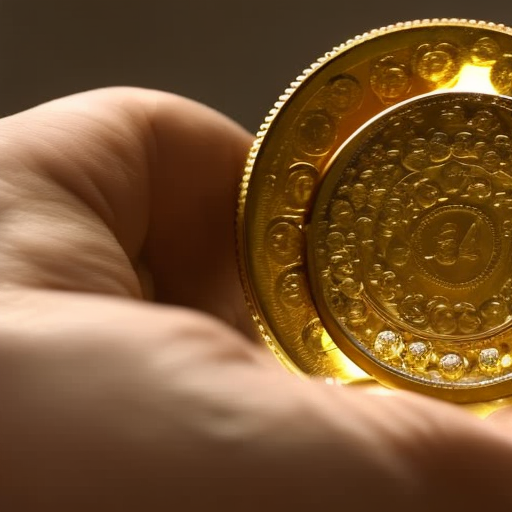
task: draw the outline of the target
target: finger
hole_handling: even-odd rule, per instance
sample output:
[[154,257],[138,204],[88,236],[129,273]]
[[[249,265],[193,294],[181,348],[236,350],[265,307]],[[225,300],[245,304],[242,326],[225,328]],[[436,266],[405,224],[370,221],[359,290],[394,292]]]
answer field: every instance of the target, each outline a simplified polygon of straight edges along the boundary
[[[213,420],[224,407],[215,401],[220,389],[234,384],[211,374],[214,392],[202,388],[208,366],[219,368],[225,364],[246,368],[256,364],[261,354],[238,333],[211,318],[186,309],[155,306],[87,294],[38,291],[11,292],[0,295],[3,313],[0,323],[0,401],[3,411],[0,427],[0,451],[3,463],[0,468],[0,501],[2,509],[19,512],[33,509],[59,511],[158,510],[164,503],[183,506],[177,510],[187,510],[186,501],[174,497],[173,487],[181,482],[181,471],[190,474],[198,460],[213,443],[220,427]],[[205,427],[212,429],[210,438],[202,438],[198,431]]]
[[0,270],[12,283],[63,289],[71,289],[140,296],[142,292],[137,273],[142,264],[147,264],[155,284],[155,295],[158,300],[200,308],[236,324],[244,314],[235,261],[234,216],[237,185],[251,138],[243,129],[217,112],[175,95],[154,91],[126,88],[114,88],[89,92],[54,101],[0,122],[1,155],[0,160],[0,201],[3,213],[0,221],[3,243],[0,249]]
[[510,427],[512,426],[512,408],[510,405],[499,409],[488,416],[487,416],[486,420],[491,423],[497,427],[506,431],[506,432],[510,431]]
[[[25,301],[36,295],[13,296],[4,289],[1,403],[9,405],[4,410],[4,477],[12,499],[25,481],[42,483],[35,493],[24,492],[25,499],[44,495],[68,511],[78,504],[91,510],[98,501],[127,510],[168,503],[183,511],[222,502],[224,510],[246,510],[290,506],[302,510],[342,503],[353,508],[385,503],[396,510],[436,508],[440,493],[448,492],[450,508],[509,503],[510,442],[502,432],[453,407],[414,396],[370,397],[353,390],[340,391],[312,382],[306,383],[258,363],[257,349],[247,352],[242,338],[194,317],[183,322],[174,314],[97,299],[46,292],[29,307]],[[122,203],[137,205],[143,188],[130,185],[137,175],[116,173],[126,167],[126,148],[140,139],[137,109],[154,120],[154,109],[125,107],[130,98],[112,108],[111,97],[97,108],[97,100],[85,95],[78,106],[62,108],[53,104],[31,124],[12,118],[4,136],[3,214],[4,242],[0,263],[9,271],[6,281],[73,289],[84,280],[83,289],[136,295],[138,284],[132,268],[137,257],[137,238],[125,240],[122,229],[116,231],[118,210],[132,217]],[[209,304],[217,285],[207,278],[211,275],[183,262],[184,274],[197,281],[181,281],[181,276],[165,281],[166,265],[161,276],[171,299],[180,293],[180,283],[199,285],[203,307],[228,318],[230,301]],[[109,210],[114,198],[103,199],[102,177],[93,173],[85,194],[80,194],[84,181],[70,179],[66,170],[106,169],[117,176],[116,186],[138,193],[119,196],[120,208]],[[148,169],[159,169],[157,140],[144,156]],[[82,144],[87,133],[93,142],[80,154],[81,145],[64,147],[71,131]],[[20,154],[21,136],[29,125],[27,153]],[[146,233],[158,233],[148,206]],[[471,493],[452,492],[463,487],[468,476],[472,479]],[[57,144],[41,135],[45,124],[50,134],[58,133]],[[56,113],[68,122],[53,126],[49,121]],[[148,243],[148,258],[156,275],[160,275]],[[109,151],[91,152],[109,140]],[[119,129],[119,118],[136,134]],[[145,233],[131,224],[128,235]],[[105,111],[114,112],[115,123],[109,124]],[[220,263],[207,261],[222,275]],[[181,218],[172,228],[180,235]],[[197,487],[192,494],[187,486],[192,480]],[[173,250],[161,237],[163,250]],[[265,478],[265,486],[255,486],[255,481]],[[40,437],[30,435],[38,424]],[[137,157],[129,167],[139,169]],[[72,176],[90,177],[73,171]],[[83,126],[83,117],[93,122]],[[19,452],[23,446],[31,456]],[[57,255],[67,258],[65,266]]]
[[186,310],[76,294],[50,292],[11,293],[2,296],[2,340],[0,358],[0,401],[3,405],[2,418],[0,485],[5,504],[17,503],[8,510],[32,510],[42,496],[50,510],[151,510],[163,507],[187,511],[215,507],[224,511],[305,510],[343,505],[350,509],[371,510],[382,507],[399,512],[433,510],[441,503],[454,510],[511,505],[512,499],[508,483],[511,468],[512,444],[508,435],[456,407],[410,393],[395,393],[386,397],[299,379],[265,363],[264,355],[242,339],[240,334],[205,316]]

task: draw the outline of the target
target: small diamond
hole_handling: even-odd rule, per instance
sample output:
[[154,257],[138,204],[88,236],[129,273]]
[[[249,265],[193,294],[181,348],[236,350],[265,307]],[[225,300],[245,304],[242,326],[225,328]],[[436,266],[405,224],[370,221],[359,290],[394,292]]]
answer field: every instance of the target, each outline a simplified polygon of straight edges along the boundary
[[407,347],[406,361],[410,367],[420,370],[424,370],[430,362],[432,353],[432,345],[419,341],[410,343]]
[[414,343],[409,344],[408,349],[411,355],[415,357],[420,357],[425,354],[427,350],[427,346],[425,343],[421,342],[414,342]]
[[462,358],[457,354],[450,353],[452,354],[447,354],[441,358],[439,364],[439,368],[441,372],[444,376],[450,380],[457,380],[463,376],[464,372],[464,362]]
[[462,360],[460,356],[456,354],[448,354],[444,356],[443,356],[440,361],[441,365],[445,370],[449,371],[457,368],[462,364]]
[[490,375],[499,372],[501,368],[499,351],[495,348],[488,348],[482,350],[479,355],[479,366],[483,373]]
[[383,331],[378,334],[376,339],[376,343],[382,343],[387,345],[391,344],[395,342],[397,338],[397,334],[395,332],[391,331]]
[[400,334],[393,331],[382,331],[377,336],[374,343],[374,349],[377,355],[381,357],[384,360],[390,360],[399,358],[404,348],[403,338]]

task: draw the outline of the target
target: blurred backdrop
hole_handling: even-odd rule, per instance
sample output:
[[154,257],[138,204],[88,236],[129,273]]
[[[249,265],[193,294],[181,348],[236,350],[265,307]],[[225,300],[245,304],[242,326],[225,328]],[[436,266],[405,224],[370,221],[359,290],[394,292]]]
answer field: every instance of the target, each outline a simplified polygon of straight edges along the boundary
[[255,131],[274,102],[292,80],[309,64],[334,46],[360,33],[396,22],[419,18],[450,17],[477,19],[512,25],[512,9],[502,0],[488,0],[471,3],[467,0],[384,1],[380,0],[30,0],[0,0],[0,115],[4,116],[56,97],[87,89],[110,85],[133,85],[167,90],[201,101],[229,115],[250,130]]

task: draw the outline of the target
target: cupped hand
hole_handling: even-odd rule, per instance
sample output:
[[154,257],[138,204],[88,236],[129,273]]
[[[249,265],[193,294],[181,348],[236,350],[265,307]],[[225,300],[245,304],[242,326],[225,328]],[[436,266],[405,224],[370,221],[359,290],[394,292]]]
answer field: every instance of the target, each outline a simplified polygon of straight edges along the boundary
[[283,370],[265,348],[250,340],[251,329],[237,276],[233,224],[238,181],[251,138],[241,127],[204,106],[164,92],[124,88],[113,88],[83,93],[51,102],[0,121],[0,508],[6,511],[99,512],[219,510],[224,512],[342,510],[475,510],[512,505],[512,438],[508,413],[501,413],[499,421],[484,421],[456,406],[406,392],[375,394],[364,389],[332,387],[314,379],[302,380]]

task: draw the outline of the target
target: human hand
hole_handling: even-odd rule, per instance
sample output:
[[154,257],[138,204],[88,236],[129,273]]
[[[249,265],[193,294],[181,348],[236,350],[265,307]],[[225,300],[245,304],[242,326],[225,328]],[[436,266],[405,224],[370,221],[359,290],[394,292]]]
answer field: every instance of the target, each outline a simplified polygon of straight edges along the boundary
[[332,387],[314,379],[302,380],[285,372],[268,352],[250,340],[251,330],[237,277],[233,229],[237,184],[251,137],[237,125],[203,106],[163,92],[113,88],[63,98],[0,121],[0,506],[4,511],[105,511],[210,510],[235,511],[344,509],[349,510],[467,510],[512,504],[512,439],[508,412],[493,421],[483,421],[456,406],[406,392],[373,393],[365,389]]

